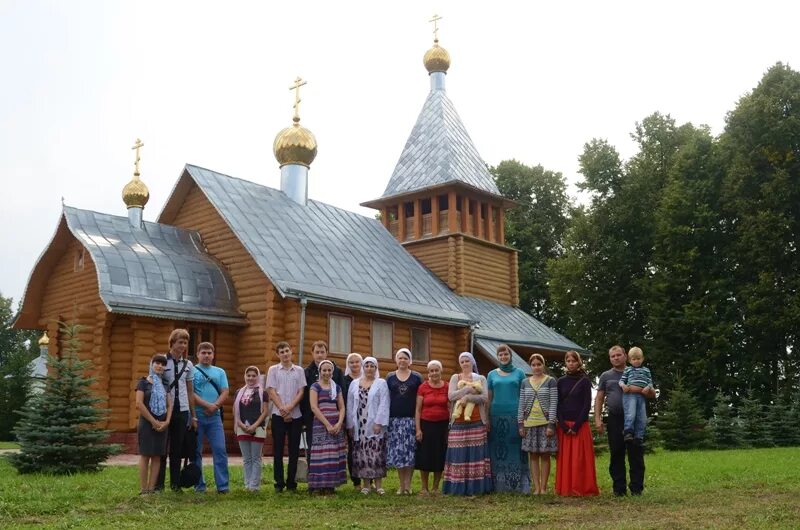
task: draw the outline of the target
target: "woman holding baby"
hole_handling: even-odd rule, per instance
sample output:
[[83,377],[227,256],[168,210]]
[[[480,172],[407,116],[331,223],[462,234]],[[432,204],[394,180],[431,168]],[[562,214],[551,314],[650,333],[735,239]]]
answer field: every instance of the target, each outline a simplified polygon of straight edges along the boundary
[[486,378],[477,373],[477,366],[471,353],[464,352],[459,355],[460,372],[451,377],[448,390],[448,397],[453,406],[444,473],[443,493],[448,494],[473,496],[492,492],[492,482],[491,467],[487,445],[487,414],[488,390]]

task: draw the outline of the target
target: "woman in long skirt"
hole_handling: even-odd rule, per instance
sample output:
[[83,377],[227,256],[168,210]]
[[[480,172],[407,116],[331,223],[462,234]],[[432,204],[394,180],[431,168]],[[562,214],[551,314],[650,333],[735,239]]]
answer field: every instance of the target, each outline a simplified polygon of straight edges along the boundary
[[556,479],[556,494],[564,496],[593,496],[599,494],[596,478],[595,459],[592,436],[587,420],[591,401],[591,384],[584,369],[580,355],[574,351],[568,351],[565,356],[566,375],[560,378],[557,383],[558,395],[558,449]]
[[[443,493],[448,494],[473,496],[492,492],[491,465],[487,446],[486,417],[486,406],[488,399],[486,378],[477,373],[477,366],[471,353],[463,351],[459,356],[460,373],[454,374],[451,378],[448,390],[448,396],[455,410],[459,412],[458,416],[453,418],[448,437],[448,445],[444,475]],[[471,402],[474,406],[471,412],[467,406]]]
[[[415,469],[420,470],[421,484],[420,495],[426,495],[431,492],[438,493],[446,459],[449,416],[448,386],[442,379],[442,363],[436,360],[432,360],[427,364],[428,374],[428,380],[421,385],[417,392],[415,418],[417,447],[415,457]],[[433,472],[433,490],[429,489],[429,477]]]
[[347,447],[344,435],[345,406],[341,388],[332,379],[334,364],[328,360],[323,360],[319,366],[320,380],[312,385],[310,392],[310,407],[314,415],[310,465],[308,473],[308,489],[324,494],[333,493],[336,487],[346,482]]
[[521,439],[517,425],[517,417],[520,395],[520,387],[525,378],[525,373],[520,369],[513,366],[511,350],[507,345],[502,344],[497,347],[496,353],[500,366],[490,372],[487,378],[489,401],[490,428],[488,441],[492,470],[494,492],[507,492],[530,493],[530,480],[527,454],[521,450]]
[[387,455],[387,465],[397,469],[400,482],[400,486],[396,494],[411,494],[411,481],[414,467],[416,446],[414,417],[418,389],[423,382],[421,375],[410,369],[411,361],[411,352],[406,348],[401,348],[396,352],[395,359],[397,370],[389,374],[386,379],[390,397],[390,416],[388,432]]

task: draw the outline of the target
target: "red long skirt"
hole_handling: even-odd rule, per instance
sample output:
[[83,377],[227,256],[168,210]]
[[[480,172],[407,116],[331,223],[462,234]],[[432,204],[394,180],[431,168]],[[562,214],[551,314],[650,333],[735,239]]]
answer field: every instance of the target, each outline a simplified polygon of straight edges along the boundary
[[[557,430],[558,440],[558,448],[556,478],[555,490],[558,495],[565,496],[595,496],[600,494],[597,484],[595,465],[595,457],[590,427],[588,423],[584,422],[576,435],[566,435],[559,426]],[[575,423],[567,420],[566,425],[570,426]]]

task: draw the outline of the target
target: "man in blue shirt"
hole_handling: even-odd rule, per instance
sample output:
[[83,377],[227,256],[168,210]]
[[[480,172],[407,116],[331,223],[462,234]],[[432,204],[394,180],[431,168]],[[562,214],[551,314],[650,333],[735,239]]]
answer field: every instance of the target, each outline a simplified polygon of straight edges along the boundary
[[[208,342],[203,342],[198,345],[197,356],[199,364],[195,366],[193,385],[195,397],[195,414],[198,418],[197,431],[197,448],[195,460],[196,465],[202,470],[202,457],[203,437],[207,438],[212,451],[214,470],[214,476],[217,492],[221,494],[229,493],[229,481],[228,464],[223,425],[220,412],[226,401],[229,393],[229,387],[225,370],[212,365],[214,357],[214,345]],[[195,490],[199,492],[205,492],[206,486],[201,472],[200,481]]]

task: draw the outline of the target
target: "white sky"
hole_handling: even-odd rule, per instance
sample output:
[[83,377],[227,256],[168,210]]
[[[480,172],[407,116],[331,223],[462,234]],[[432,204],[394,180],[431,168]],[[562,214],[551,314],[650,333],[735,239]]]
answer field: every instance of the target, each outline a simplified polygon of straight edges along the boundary
[[635,123],[656,110],[671,114],[679,121],[710,125],[715,135],[722,131],[725,115],[777,60],[800,68],[797,23],[800,18],[800,2],[603,1],[539,2],[404,1],[400,2],[81,1],[0,0],[0,176],[6,200],[0,211],[0,293],[20,299],[32,267],[54,233],[63,197],[68,205],[126,216],[119,193],[132,176],[134,139],[143,139],[141,171],[152,195],[144,217],[154,221],[186,162],[279,188],[279,170],[270,149],[276,133],[291,122],[293,97],[288,88],[298,74],[309,82],[302,90],[301,122],[315,133],[320,150],[310,172],[310,197],[372,216],[358,204],[382,193],[430,87],[421,58],[432,42],[431,15],[440,14],[440,42],[452,55],[446,88],[481,155],[490,165],[511,158],[562,172],[571,184],[577,180],[577,156],[592,137],[607,138],[628,158],[634,149],[629,137]]

